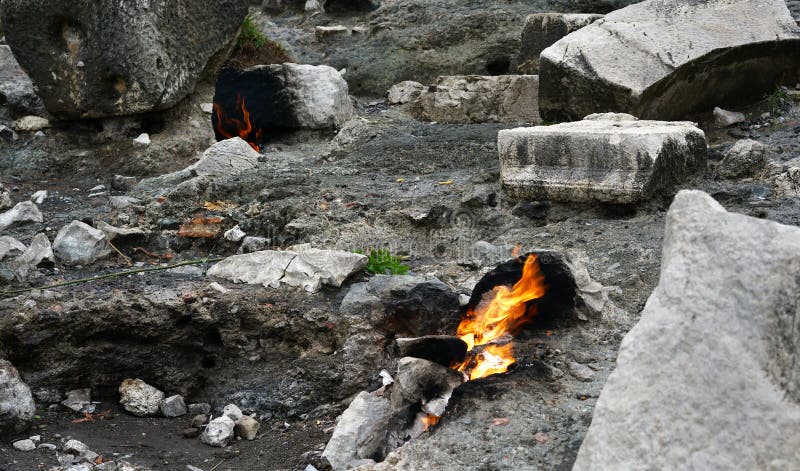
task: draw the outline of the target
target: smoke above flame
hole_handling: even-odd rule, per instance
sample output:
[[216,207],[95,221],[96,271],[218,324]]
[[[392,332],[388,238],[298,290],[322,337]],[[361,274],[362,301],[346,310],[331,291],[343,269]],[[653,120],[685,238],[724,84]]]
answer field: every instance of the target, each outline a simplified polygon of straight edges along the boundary
[[494,287],[489,302],[483,302],[466,313],[457,330],[457,334],[468,346],[467,359],[453,368],[466,374],[473,380],[508,371],[508,368],[516,362],[513,352],[513,343],[509,340],[521,331],[522,327],[536,315],[536,307],[529,307],[527,302],[544,297],[546,291],[545,278],[541,271],[537,256],[533,253],[525,259],[521,278],[511,287],[500,285]]
[[237,94],[237,110],[243,115],[241,119],[229,117],[218,103],[213,103],[213,109],[217,119],[216,126],[216,131],[226,139],[235,137],[239,137],[248,142],[254,150],[259,151],[260,149],[259,144],[262,137],[262,130],[254,130],[251,120],[250,112],[247,109],[243,97]]

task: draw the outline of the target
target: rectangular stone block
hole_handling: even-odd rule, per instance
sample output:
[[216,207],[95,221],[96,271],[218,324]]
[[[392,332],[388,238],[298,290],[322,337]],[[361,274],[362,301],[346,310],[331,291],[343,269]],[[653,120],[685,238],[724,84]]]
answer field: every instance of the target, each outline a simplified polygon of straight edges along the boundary
[[436,83],[423,92],[409,109],[418,119],[443,123],[477,123],[492,122],[541,124],[538,107],[538,76],[533,75],[482,76],[470,75],[468,76],[440,76]]
[[706,166],[707,148],[704,132],[690,122],[639,121],[631,115],[613,114],[590,115],[583,121],[500,131],[498,141],[502,185],[511,197],[523,199],[580,202],[598,201],[612,203],[632,203],[646,199],[659,190],[666,189],[681,182],[691,173]]

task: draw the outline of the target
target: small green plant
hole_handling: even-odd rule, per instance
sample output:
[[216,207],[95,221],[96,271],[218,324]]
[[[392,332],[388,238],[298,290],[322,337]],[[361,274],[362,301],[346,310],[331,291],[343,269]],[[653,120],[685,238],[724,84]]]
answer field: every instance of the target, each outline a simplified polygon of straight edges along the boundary
[[[369,254],[366,270],[374,274],[384,274],[403,275],[407,274],[409,270],[409,266],[402,264],[400,259],[398,257],[394,256],[386,249],[372,249]],[[354,251],[357,253],[364,254],[364,251]]]
[[772,93],[767,96],[767,100],[772,116],[780,116],[789,106],[791,102],[791,98],[784,87],[778,86]]
[[243,48],[246,44],[250,44],[256,48],[261,48],[268,42],[268,38],[266,36],[261,30],[257,21],[252,15],[248,15],[243,22],[237,44],[239,48]]

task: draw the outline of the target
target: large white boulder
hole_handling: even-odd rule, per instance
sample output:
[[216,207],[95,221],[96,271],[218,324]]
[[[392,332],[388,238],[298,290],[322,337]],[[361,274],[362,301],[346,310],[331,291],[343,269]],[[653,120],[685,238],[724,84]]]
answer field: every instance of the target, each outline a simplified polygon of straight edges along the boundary
[[667,215],[660,281],[643,310],[641,320],[623,339],[615,368],[599,397],[588,433],[578,455],[574,470],[677,469],[799,469],[800,452],[800,331],[797,327],[800,308],[800,229],[725,211],[715,200],[700,191],[682,191],[677,195]]
[[645,119],[680,119],[693,112],[710,112],[715,106],[760,99],[784,79],[795,84],[800,71],[800,29],[791,16],[783,0],[648,0],[610,13],[606,17],[570,34],[543,51],[540,57],[540,109],[544,120],[578,119],[590,113],[614,111],[629,113]]
[[707,151],[704,133],[691,122],[640,121],[629,115],[617,114],[590,115],[583,121],[547,126],[503,130],[499,132],[498,143],[502,184],[511,196],[526,199],[584,202],[593,200],[614,203],[630,203],[646,199],[656,192],[676,184],[692,172],[706,167]]

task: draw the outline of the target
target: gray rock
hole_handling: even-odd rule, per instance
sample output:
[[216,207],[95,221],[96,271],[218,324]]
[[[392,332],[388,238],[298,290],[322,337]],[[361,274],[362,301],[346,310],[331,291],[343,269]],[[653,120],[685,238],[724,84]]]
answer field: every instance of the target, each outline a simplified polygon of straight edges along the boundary
[[591,368],[585,365],[578,363],[574,361],[570,361],[568,365],[569,373],[574,377],[580,381],[588,382],[592,381],[594,377],[594,373]]
[[127,176],[119,175],[115,175],[112,180],[111,185],[112,189],[120,191],[124,191],[128,190],[132,188],[136,185],[137,181],[136,177]]
[[57,258],[64,263],[70,265],[87,265],[110,254],[112,250],[104,233],[80,221],[73,221],[58,232],[53,243],[53,249]]
[[746,116],[742,113],[738,112],[728,111],[718,107],[715,107],[713,111],[715,122],[718,126],[723,127],[727,127],[731,126],[735,124],[741,123],[746,121]]
[[522,32],[520,51],[518,58],[519,68],[525,73],[533,74],[539,71],[539,57],[542,51],[567,35],[603,17],[603,15],[595,14],[547,13],[540,13],[527,16]]
[[88,387],[83,389],[70,390],[67,394],[67,399],[61,402],[62,405],[71,410],[78,413],[85,412],[94,412],[94,407],[91,403],[91,391]]
[[420,358],[404,357],[399,360],[395,377],[395,387],[392,392],[391,402],[393,410],[401,410],[411,406],[420,405],[423,412],[437,416],[442,416],[453,391],[466,380],[463,374],[448,367]]
[[18,203],[11,209],[1,214],[0,215],[0,232],[4,231],[9,228],[21,224],[31,222],[43,222],[43,217],[36,204],[30,201],[25,201]]
[[251,441],[256,439],[260,426],[260,422],[249,416],[241,416],[235,423],[235,430],[234,428],[235,435],[247,440]]
[[169,418],[174,418],[187,414],[187,408],[182,396],[178,395],[174,395],[163,400],[160,405],[160,409],[163,416]]
[[214,447],[223,447],[227,445],[233,437],[235,424],[233,420],[226,416],[222,416],[214,419],[208,424],[200,437],[201,442]]
[[612,111],[629,113],[644,119],[677,119],[694,112],[706,111],[716,104],[739,102],[746,99],[759,100],[786,76],[796,77],[800,71],[800,57],[796,52],[800,44],[800,29],[791,16],[783,0],[740,0],[685,2],[669,0],[648,0],[610,13],[603,19],[570,34],[543,51],[540,57],[540,87],[539,102],[542,118],[551,121],[580,118],[590,113]]
[[31,201],[38,205],[41,205],[48,196],[48,192],[45,190],[40,190],[33,193],[30,198]]
[[493,122],[526,123],[539,124],[541,120],[538,109],[539,76],[530,75],[474,76],[442,76],[438,78],[436,84],[423,92],[410,108],[413,114],[420,119],[445,123],[472,123]]
[[246,237],[246,232],[242,231],[238,224],[232,228],[224,233],[224,238],[229,241],[234,242],[238,242]]
[[242,412],[239,407],[233,404],[228,404],[223,408],[222,415],[228,417],[235,422],[243,416]]
[[89,449],[87,445],[80,441],[72,439],[66,442],[63,447],[63,452],[85,459],[86,461],[93,462],[98,455]]
[[0,96],[4,97],[5,104],[11,109],[12,117],[31,115],[41,115],[45,113],[44,107],[41,101],[35,92],[31,81],[27,74],[22,70],[12,52],[10,47],[6,45],[0,45]]
[[324,42],[329,39],[342,37],[351,35],[351,31],[348,27],[340,25],[336,25],[332,26],[315,26],[315,35],[318,41]]
[[338,287],[349,276],[364,267],[367,261],[367,256],[342,251],[314,249],[310,248],[298,252],[269,250],[231,256],[213,266],[207,273],[212,276],[217,276],[231,281],[252,284],[260,284],[271,287],[277,287],[282,283],[292,286],[300,286],[308,291],[315,292],[324,284]]
[[19,137],[15,131],[8,127],[4,125],[0,125],[0,138],[7,142],[12,142],[17,141]]
[[238,252],[240,253],[250,253],[264,250],[269,244],[270,240],[266,238],[262,237],[246,236],[243,240]]
[[[48,111],[57,117],[66,119],[91,118],[142,113],[171,107],[193,91],[204,68],[213,69],[227,52],[247,12],[247,3],[241,0],[170,0],[156,3],[101,1],[10,0],[3,3],[0,12],[6,39],[23,69],[28,71]],[[53,29],[41,25],[57,25],[57,35]]]
[[512,197],[525,199],[586,202],[594,200],[617,203],[630,203],[646,199],[657,191],[667,189],[691,173],[705,167],[707,156],[705,134],[692,123],[682,122],[639,121],[627,115],[594,115],[581,122],[500,131],[498,139],[502,184]]
[[734,178],[748,176],[752,176],[765,167],[767,148],[763,143],[749,139],[737,141],[724,155],[723,159],[717,167],[717,173],[725,178]]
[[107,241],[111,241],[120,238],[144,236],[147,233],[140,227],[127,228],[115,227],[103,221],[98,221],[96,224],[96,229],[100,230],[105,236]]
[[146,147],[150,145],[151,143],[150,136],[146,133],[142,133],[137,137],[133,139],[133,144],[136,146],[142,147]]
[[375,463],[372,459],[375,455],[381,453],[388,433],[389,420],[391,416],[391,409],[389,399],[365,392],[360,392],[338,419],[335,429],[322,454],[323,458],[327,459],[334,471],[345,470],[360,464]]
[[25,245],[20,242],[16,239],[10,236],[0,236],[0,260],[3,260],[5,258],[13,258],[23,253],[26,249]]
[[388,92],[388,104],[404,104],[414,102],[425,90],[425,86],[419,82],[411,81],[403,81],[391,87]]
[[120,403],[124,409],[134,415],[143,417],[150,416],[155,416],[159,414],[161,404],[164,399],[164,393],[152,386],[139,379],[132,380],[126,378],[119,387],[119,392],[121,396]]
[[53,249],[47,236],[43,233],[39,233],[33,237],[28,248],[18,257],[12,261],[11,265],[16,278],[22,280],[26,279],[31,271],[44,264],[52,264],[56,261]]
[[194,403],[188,405],[188,412],[191,414],[209,414],[211,410],[211,405],[207,403]]
[[98,464],[94,466],[93,471],[116,471],[119,469],[115,461],[105,461],[102,463]]
[[12,127],[19,132],[36,132],[50,127],[50,121],[44,118],[30,115],[19,119],[13,122]]
[[196,428],[199,429],[207,423],[208,423],[209,419],[208,415],[204,414],[198,414],[193,417],[191,422],[191,426]]
[[698,191],[682,191],[677,195],[667,215],[660,280],[642,312],[641,318],[622,341],[615,370],[610,376],[598,400],[590,427],[578,455],[574,470],[667,469],[791,469],[800,461],[796,450],[800,449],[800,378],[795,360],[800,342],[800,331],[795,329],[800,289],[800,229],[728,212],[708,195]]
[[322,3],[318,0],[306,0],[304,10],[308,13],[323,12],[324,10]]
[[13,448],[19,451],[31,451],[36,449],[36,444],[32,440],[28,439],[22,439],[24,440],[19,440],[12,443]]
[[13,206],[13,202],[12,202],[10,194],[10,190],[5,187],[1,182],[0,184],[0,210],[4,210]]

